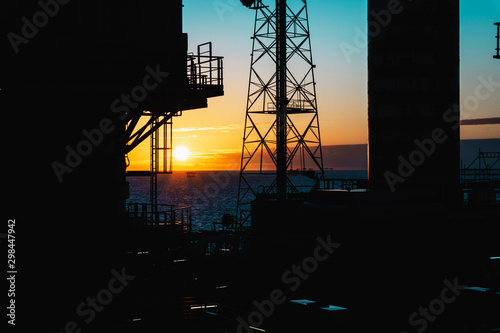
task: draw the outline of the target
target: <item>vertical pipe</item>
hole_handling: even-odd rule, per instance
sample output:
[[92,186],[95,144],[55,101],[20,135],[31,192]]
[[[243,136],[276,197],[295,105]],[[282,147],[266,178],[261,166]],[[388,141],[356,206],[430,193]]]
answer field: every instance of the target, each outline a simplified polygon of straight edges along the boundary
[[286,100],[286,41],[286,0],[276,0],[276,37],[277,41],[276,46],[276,81],[277,110],[276,114],[277,138],[277,194],[279,200],[285,200],[287,191],[286,172],[286,152],[287,148],[286,127],[286,109],[287,105]]
[[497,57],[499,57],[500,55],[500,22],[495,24],[497,25],[497,47],[496,49],[497,53]]
[[168,122],[162,126],[163,130],[163,171],[164,173],[168,172],[167,164],[168,162],[168,132],[167,134],[168,128]]
[[208,58],[209,64],[209,74],[210,80],[209,85],[212,85],[213,83],[212,78],[213,80],[212,75],[212,44],[213,43],[209,42],[209,60]]
[[169,143],[169,151],[170,149],[169,158],[169,172],[173,172],[173,120],[171,120],[170,125],[170,131],[169,136],[170,134]]
[[[158,153],[159,153],[160,143],[160,129],[159,127],[156,131],[155,140],[155,171],[158,172],[159,172],[160,158],[161,158]],[[158,120],[160,120],[159,117]]]
[[[154,187],[155,183],[154,179],[155,169],[155,139],[155,131],[152,131],[151,135],[150,154],[150,201],[153,208],[155,199],[154,193]],[[151,124],[152,128],[154,125],[154,120]]]
[[[151,164],[150,187],[150,197],[152,208],[152,217],[155,221],[155,213],[153,213],[157,211],[158,200],[157,199],[157,185],[158,159],[157,153],[158,151],[159,139],[158,134],[159,136],[159,129],[152,131],[151,138]],[[158,119],[156,116],[151,116],[156,118],[154,118],[151,123],[151,128],[153,129],[157,123]]]

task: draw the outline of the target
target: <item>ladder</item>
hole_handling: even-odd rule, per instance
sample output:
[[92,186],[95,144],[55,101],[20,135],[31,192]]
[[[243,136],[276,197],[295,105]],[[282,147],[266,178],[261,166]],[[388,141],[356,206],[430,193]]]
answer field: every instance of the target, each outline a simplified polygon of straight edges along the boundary
[[[172,117],[165,121],[164,117],[155,117],[151,124],[152,131],[150,136],[151,140],[150,151],[150,197],[152,208],[153,220],[156,220],[156,214],[158,211],[158,179],[157,175],[160,174],[172,173],[172,143],[173,135],[172,126],[173,124]],[[162,121],[163,125],[158,126]]]

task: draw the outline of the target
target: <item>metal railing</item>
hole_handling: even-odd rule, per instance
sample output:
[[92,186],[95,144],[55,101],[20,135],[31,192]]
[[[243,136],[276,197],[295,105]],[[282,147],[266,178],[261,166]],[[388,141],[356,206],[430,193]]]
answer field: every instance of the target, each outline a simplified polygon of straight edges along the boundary
[[348,190],[346,191],[366,189],[368,188],[368,179],[349,179],[331,178],[329,179],[319,179],[316,184],[315,189],[320,189],[335,190],[333,189],[342,190]]
[[[328,179],[324,178],[319,178],[321,179],[316,179],[314,185],[289,185],[287,188],[287,193],[293,194],[294,193],[308,193],[315,190],[345,190],[349,191],[356,190],[366,190],[368,187],[368,179],[350,179],[332,178]],[[266,186],[261,185],[257,187],[257,194],[262,196],[266,194],[271,195],[276,193],[276,185]]]
[[500,181],[500,152],[484,152],[479,150],[476,158],[467,166],[464,163],[461,167],[460,174],[460,179],[462,183],[467,182],[479,182]]
[[223,86],[223,57],[212,55],[212,42],[198,45],[198,54],[189,54],[187,58],[187,67],[188,81],[189,85],[195,88],[202,88],[208,86]]
[[[297,99],[293,99],[288,101],[287,107],[287,111],[291,113],[304,112],[309,112],[314,110],[313,105],[312,107],[311,101]],[[266,108],[266,112],[270,113],[272,112],[276,112],[276,103],[274,102],[267,102]]]
[[132,224],[139,224],[147,226],[161,226],[170,227],[183,232],[191,232],[191,225],[192,219],[190,206],[158,204],[156,210],[153,210],[153,206],[151,204],[143,203],[128,203],[126,206],[126,212]]
[[482,168],[484,169],[475,168],[473,169],[461,169],[460,178],[462,182],[487,182],[495,180],[500,180],[500,169],[490,169]]
[[477,157],[467,166],[463,162],[460,171],[460,179],[463,198],[465,206],[500,206],[500,152],[484,152],[479,150]]
[[[289,194],[304,193],[309,193],[315,186],[314,184],[310,185],[295,185],[288,182],[287,187],[287,191],[285,191]],[[256,194],[261,196],[264,195],[276,195],[277,193],[277,188],[276,184],[270,186],[260,185],[257,187],[257,191]]]

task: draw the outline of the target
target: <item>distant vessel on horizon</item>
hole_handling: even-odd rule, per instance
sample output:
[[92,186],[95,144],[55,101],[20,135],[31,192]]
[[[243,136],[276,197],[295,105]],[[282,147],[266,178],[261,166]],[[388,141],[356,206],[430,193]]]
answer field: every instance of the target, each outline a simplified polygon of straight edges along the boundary
[[196,172],[194,171],[188,171],[187,170],[186,175],[188,178],[196,177]]

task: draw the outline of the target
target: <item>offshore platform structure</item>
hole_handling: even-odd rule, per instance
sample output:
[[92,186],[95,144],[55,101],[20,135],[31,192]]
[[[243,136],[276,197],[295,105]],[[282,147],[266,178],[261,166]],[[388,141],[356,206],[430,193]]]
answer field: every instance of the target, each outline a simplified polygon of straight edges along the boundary
[[[148,236],[171,233],[177,235],[177,223],[164,223],[166,228],[142,227],[157,221],[156,216],[167,222],[178,221],[165,211],[165,205],[151,209],[152,204],[144,204],[152,214],[137,217],[139,210],[128,210],[129,187],[126,178],[126,155],[142,141],[148,142],[154,133],[152,152],[154,156],[152,175],[169,170],[171,132],[161,130],[180,112],[208,107],[208,98],[223,95],[222,58],[211,55],[210,44],[200,46],[197,55],[188,54],[188,36],[182,29],[182,0],[106,1],[62,1],[43,4],[27,0],[3,1],[5,8],[1,11],[4,35],[10,37],[4,40],[1,97],[2,108],[14,111],[8,113],[9,135],[21,130],[33,136],[33,147],[27,152],[12,144],[7,156],[21,162],[9,174],[27,174],[31,168],[28,158],[37,161],[37,172],[35,177],[10,177],[7,187],[12,194],[6,206],[10,207],[12,216],[42,220],[40,213],[46,208],[58,206],[50,211],[50,228],[44,223],[32,223],[26,240],[38,250],[31,256],[33,265],[26,265],[26,274],[45,258],[50,257],[54,277],[40,276],[39,280],[46,288],[34,288],[25,295],[47,300],[47,306],[36,313],[44,331],[64,327],[68,317],[65,312],[69,304],[78,304],[82,299],[100,289],[112,270],[133,255],[127,253],[137,247],[150,249],[161,245]],[[28,200],[20,199],[19,194],[34,188],[44,189],[26,210]],[[61,236],[47,241],[56,230]],[[30,32],[29,40],[22,36],[25,30]],[[51,310],[62,316],[53,316]]]
[[198,45],[197,54],[191,53],[187,55],[187,62],[184,67],[180,62],[178,67],[184,69],[177,84],[181,88],[177,90],[175,96],[170,96],[168,100],[163,102],[160,107],[155,106],[150,110],[139,109],[132,113],[127,121],[125,133],[126,142],[125,151],[127,161],[129,165],[128,154],[148,138],[150,139],[150,171],[128,172],[129,175],[146,175],[150,177],[150,200],[151,206],[150,215],[153,220],[157,219],[156,212],[158,212],[158,174],[172,174],[173,142],[173,119],[182,115],[183,111],[207,107],[206,99],[223,95],[223,57],[213,55],[211,42]]
[[[248,227],[251,220],[251,202],[259,193],[284,202],[290,193],[298,193],[305,189],[310,189],[319,179],[323,178],[323,164],[314,73],[315,66],[313,62],[306,0],[277,0],[274,9],[264,4],[263,0],[241,0],[242,4],[256,12],[251,61],[239,185],[236,219],[237,223],[236,228],[241,229]],[[293,170],[294,162],[298,169]]]

